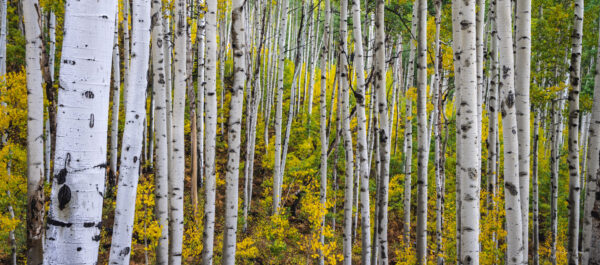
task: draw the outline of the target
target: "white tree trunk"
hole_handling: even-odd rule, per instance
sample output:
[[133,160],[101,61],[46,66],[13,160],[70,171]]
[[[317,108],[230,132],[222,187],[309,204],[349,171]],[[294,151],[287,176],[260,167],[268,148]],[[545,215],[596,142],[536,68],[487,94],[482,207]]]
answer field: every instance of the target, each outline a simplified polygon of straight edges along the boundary
[[569,89],[569,117],[568,124],[569,128],[568,132],[568,148],[569,154],[567,159],[569,167],[569,207],[568,242],[568,263],[571,265],[577,265],[579,262],[579,236],[580,214],[580,192],[579,145],[579,119],[580,115],[579,102],[579,95],[581,88],[581,64],[584,5],[584,0],[577,0],[574,4],[574,23],[572,37],[570,73],[570,79],[571,89]]
[[150,36],[150,0],[132,0],[132,57],[130,63],[130,73],[126,81],[128,85],[127,96],[125,124],[122,143],[120,173],[118,185],[113,231],[109,260],[109,264],[129,264],[131,249],[131,239],[133,228],[138,181],[140,169],[140,157],[142,149],[144,128],[146,124],[146,89],[148,84],[147,77],[149,58]]
[[427,168],[429,158],[428,153],[428,138],[427,127],[428,123],[427,118],[426,102],[427,98],[427,0],[419,0],[418,11],[418,37],[417,84],[417,123],[418,131],[417,135],[418,141],[418,161],[417,204],[417,264],[427,264],[427,214],[428,166]]
[[206,6],[204,0],[199,0],[198,5],[203,8],[199,8],[200,16],[198,19],[198,27],[197,31],[198,37],[197,41],[198,45],[197,47],[198,59],[198,68],[197,85],[198,83],[197,100],[197,139],[198,147],[197,145],[198,159],[197,163],[199,167],[198,176],[198,180],[201,188],[203,183],[205,174],[204,173],[204,123],[205,119],[204,117],[205,107],[204,103],[206,82],[205,79],[205,49],[206,33],[205,29],[206,25],[206,14],[204,6]]
[[172,129],[172,152],[171,156],[172,166],[172,174],[169,175],[169,193],[170,209],[169,228],[170,232],[169,238],[170,242],[169,249],[169,264],[176,265],[181,264],[182,254],[184,211],[183,199],[184,193],[185,160],[184,147],[184,123],[187,71],[186,60],[187,56],[186,17],[186,0],[177,0],[174,4],[174,26],[176,24],[174,38],[174,69]]
[[108,108],[112,49],[116,8],[116,1],[89,2],[69,1],[66,4],[62,52],[59,96],[57,116],[56,149],[54,168],[55,175],[51,195],[50,207],[47,222],[45,254],[45,264],[96,264],[99,244],[105,179]]
[[168,264],[168,233],[169,229],[168,218],[168,175],[169,165],[167,129],[166,83],[164,55],[164,49],[163,45],[167,45],[162,37],[164,33],[164,28],[162,13],[162,2],[159,0],[153,0],[151,12],[152,44],[152,58],[153,90],[155,102],[155,113],[154,118],[156,141],[155,185],[155,202],[156,208],[155,213],[161,232],[156,250],[156,263],[160,265],[164,265]]
[[507,239],[507,264],[521,264],[523,259],[522,221],[520,197],[518,188],[519,178],[517,124],[515,104],[514,79],[514,64],[512,35],[511,6],[511,2],[507,0],[497,0],[497,26],[498,30],[500,62],[500,72],[501,104],[502,120],[504,131],[503,135],[504,147],[504,174],[505,196],[506,223]]
[[7,38],[8,34],[7,33],[8,29],[7,20],[7,4],[8,0],[1,0],[0,3],[0,76],[6,75],[6,67],[7,59],[6,55],[7,49]]
[[223,257],[222,264],[232,265],[235,264],[236,241],[238,209],[238,187],[240,146],[243,98],[244,94],[244,86],[246,78],[245,35],[244,19],[245,15],[244,4],[244,0],[234,0],[232,7],[232,25],[231,38],[234,68],[233,85],[231,91],[231,96],[228,126],[228,155],[226,177],[225,210],[225,226],[223,246]]
[[378,122],[379,120],[378,134],[380,162],[380,188],[378,192],[379,202],[379,226],[377,230],[378,237],[380,264],[385,265],[389,263],[387,232],[388,226],[388,193],[390,154],[390,147],[389,136],[390,138],[389,126],[388,107],[386,95],[386,72],[385,53],[384,4],[384,0],[377,0],[375,14],[375,42],[374,46],[375,58],[375,67],[374,86],[377,92],[378,108]]
[[340,78],[339,82],[340,90],[338,101],[341,101],[342,106],[341,113],[342,132],[345,152],[345,180],[344,213],[343,244],[343,254],[344,260],[343,264],[348,265],[352,264],[352,220],[353,180],[353,154],[352,137],[350,127],[350,119],[351,121],[348,83],[347,40],[347,0],[340,0],[340,27],[339,31],[340,43],[340,53],[338,65],[340,72]]
[[[327,87],[327,74],[328,70],[327,65],[327,60],[329,52],[329,39],[330,29],[329,20],[331,15],[330,12],[330,0],[325,0],[325,14],[324,23],[323,44],[321,48],[320,60],[321,85],[320,92],[320,140],[321,144],[320,169],[320,198],[321,210],[323,214],[321,219],[319,240],[321,247],[324,247],[325,241],[325,237],[324,233],[326,224],[325,221],[327,210],[326,201],[327,203],[327,170],[328,146],[329,142],[327,132],[327,109],[326,105]],[[325,255],[320,248],[319,255],[319,265],[325,265]]]
[[367,141],[367,118],[365,114],[365,106],[366,96],[365,91],[364,60],[364,56],[362,40],[362,32],[360,20],[361,11],[360,0],[352,0],[352,8],[354,47],[355,53],[354,66],[357,76],[357,87],[354,95],[356,100],[358,119],[357,141],[358,149],[359,173],[357,178],[361,179],[360,184],[360,204],[362,253],[361,258],[362,264],[369,265],[371,260],[371,256],[370,213],[369,190],[369,175],[370,165],[368,164]]
[[521,0],[517,2],[515,19],[517,37],[515,41],[516,46],[515,81],[517,120],[519,151],[519,186],[521,201],[522,228],[523,246],[523,263],[528,264],[528,247],[529,243],[528,239],[529,211],[530,145],[530,95],[529,91],[530,81],[531,39],[531,0]]
[[22,0],[23,16],[23,21],[25,28],[25,35],[26,43],[25,52],[26,60],[27,102],[28,107],[27,112],[27,203],[27,252],[28,264],[41,264],[43,259],[43,223],[45,209],[44,204],[43,181],[44,183],[44,110],[43,97],[44,99],[42,72],[40,62],[42,54],[43,45],[40,24],[41,16],[41,11],[37,0]]
[[[600,262],[600,253],[591,251],[598,249],[592,242],[598,242],[599,236],[593,234],[593,226],[600,224],[600,219],[597,215],[593,217],[592,213],[594,210],[594,205],[599,201],[596,197],[598,193],[598,172],[600,165],[598,162],[600,158],[600,71],[596,71],[595,78],[593,104],[589,129],[589,136],[587,158],[587,170],[585,197],[583,212],[582,243],[582,265],[595,264],[591,261]],[[596,69],[600,69],[600,51],[596,56]],[[598,43],[600,48],[600,37]]]
[[460,178],[461,191],[460,198],[461,203],[460,207],[461,222],[460,227],[461,241],[460,263],[466,264],[479,263],[479,215],[480,172],[479,163],[480,152],[479,147],[480,141],[479,137],[477,83],[477,65],[469,62],[476,61],[476,36],[475,32],[476,22],[476,8],[475,1],[458,2],[458,12],[453,12],[453,14],[461,13],[461,27],[459,31],[461,47],[460,63],[462,66],[458,77],[462,85],[458,94],[457,102],[461,102],[457,107],[457,143],[460,147],[462,153],[457,160],[457,178]]
[[216,179],[215,154],[216,148],[217,119],[218,115],[217,110],[216,82],[217,46],[216,38],[217,28],[217,0],[207,0],[206,25],[206,55],[205,59],[206,79],[205,93],[206,99],[206,128],[204,164],[205,176],[205,196],[203,246],[202,265],[211,265],[213,261],[215,215]]
[[535,116],[534,121],[532,147],[532,206],[533,218],[532,216],[533,226],[532,235],[533,241],[532,252],[533,258],[532,265],[539,265],[539,202],[538,198],[539,196],[538,173],[538,155],[539,133],[540,111]]
[[278,192],[282,184],[279,176],[281,175],[281,144],[282,119],[283,107],[282,103],[283,99],[283,86],[285,55],[285,51],[287,48],[285,41],[286,31],[286,27],[288,4],[288,0],[283,0],[281,6],[282,18],[279,22],[279,52],[278,67],[277,98],[275,119],[274,123],[275,129],[275,149],[273,173],[273,199],[272,210],[274,214],[277,214],[281,198]]
[[115,185],[117,173],[118,152],[119,130],[118,132],[119,120],[120,94],[120,58],[119,54],[118,21],[115,25],[113,50],[112,65],[113,72],[112,95],[112,115],[110,136],[111,134],[110,143],[110,153],[109,178],[109,185]]

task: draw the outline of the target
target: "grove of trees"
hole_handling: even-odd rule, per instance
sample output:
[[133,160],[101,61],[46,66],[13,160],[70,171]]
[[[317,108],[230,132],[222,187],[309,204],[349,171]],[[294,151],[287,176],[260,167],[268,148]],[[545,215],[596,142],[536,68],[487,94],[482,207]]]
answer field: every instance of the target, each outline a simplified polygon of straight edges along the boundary
[[600,0],[563,0],[318,0],[107,0],[0,0],[0,264],[364,264],[545,264],[600,265]]

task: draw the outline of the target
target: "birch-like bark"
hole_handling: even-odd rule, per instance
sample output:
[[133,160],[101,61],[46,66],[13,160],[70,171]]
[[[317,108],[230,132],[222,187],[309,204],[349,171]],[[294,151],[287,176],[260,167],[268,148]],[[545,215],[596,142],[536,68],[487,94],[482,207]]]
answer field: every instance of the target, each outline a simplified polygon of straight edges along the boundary
[[[593,104],[589,129],[589,136],[587,158],[587,170],[585,197],[583,212],[582,241],[582,265],[595,264],[600,262],[600,254],[596,251],[599,247],[595,246],[600,242],[600,236],[593,234],[593,227],[600,225],[600,216],[596,213],[600,213],[595,206],[600,200],[597,199],[598,191],[598,171],[600,168],[600,163],[596,162],[600,160],[600,71],[596,70],[595,77]],[[596,56],[596,69],[600,69],[600,51]],[[600,47],[600,37],[598,40],[598,47]]]
[[[406,117],[404,141],[405,165],[404,174],[405,172],[404,191],[404,223],[404,236],[403,236],[406,247],[408,247],[410,243],[410,234],[411,224],[410,211],[411,211],[412,167],[412,98],[406,94]],[[409,40],[410,46],[410,50],[408,62],[408,68],[405,92],[412,88],[414,84],[413,82],[414,78],[414,62],[416,51],[416,42],[412,37],[416,35],[417,29],[417,20],[419,0],[414,1],[412,20],[411,37]]]
[[276,111],[274,123],[275,129],[275,141],[274,145],[275,151],[273,173],[273,196],[272,213],[277,214],[281,198],[278,192],[282,184],[279,176],[281,175],[281,142],[283,105],[282,104],[284,91],[283,90],[284,67],[285,61],[285,51],[287,48],[285,40],[286,32],[288,6],[288,0],[283,0],[281,4],[281,12],[282,14],[279,26],[279,54],[277,76],[278,76],[277,87],[277,96]]
[[365,101],[366,97],[365,92],[364,57],[362,38],[362,32],[360,20],[361,11],[360,0],[352,0],[353,35],[354,39],[354,50],[355,54],[354,63],[354,68],[356,72],[357,87],[354,94],[356,101],[358,118],[357,144],[358,148],[359,172],[357,178],[361,179],[360,184],[360,205],[362,253],[361,258],[362,264],[369,265],[371,260],[370,255],[371,246],[370,223],[369,181],[369,171],[370,167],[368,163],[367,142],[367,119],[365,113]]
[[375,14],[375,42],[374,47],[376,68],[374,74],[374,86],[377,91],[378,109],[378,119],[379,123],[378,134],[380,162],[380,189],[377,193],[379,198],[379,207],[380,211],[378,216],[379,224],[377,231],[379,243],[379,264],[387,265],[389,263],[387,230],[388,228],[388,196],[389,176],[390,154],[390,144],[389,139],[390,135],[389,128],[388,105],[386,95],[385,51],[384,47],[385,41],[384,14],[384,0],[377,0]]
[[108,109],[112,49],[115,21],[116,1],[85,1],[66,1],[64,29],[65,34],[63,40],[57,117],[56,150],[54,165],[55,174],[52,187],[50,207],[47,221],[44,264],[96,264],[100,235],[105,179]]
[[232,24],[231,39],[234,68],[233,77],[233,86],[230,91],[231,95],[230,107],[228,125],[228,157],[226,177],[225,210],[225,226],[223,246],[223,257],[222,264],[232,265],[235,264],[236,241],[238,206],[238,188],[240,147],[241,129],[243,107],[244,86],[246,78],[245,33],[244,19],[245,20],[244,0],[234,0],[232,3]]
[[579,265],[579,246],[580,195],[579,142],[579,119],[580,115],[579,102],[579,95],[581,88],[581,64],[584,5],[584,0],[577,0],[574,4],[574,23],[572,35],[571,57],[570,74],[569,73],[571,87],[568,98],[569,102],[568,139],[568,149],[569,153],[567,161],[569,166],[569,200],[568,249],[568,265]]
[[434,72],[433,93],[432,102],[433,100],[432,120],[434,143],[434,160],[435,180],[436,202],[436,233],[436,261],[438,265],[444,264],[442,232],[443,223],[443,210],[444,182],[442,174],[444,165],[440,162],[444,155],[441,151],[440,147],[441,135],[441,115],[443,108],[441,98],[442,91],[441,80],[441,69],[440,64],[442,61],[442,56],[440,46],[440,35],[441,13],[442,1],[438,0],[434,1],[434,6],[436,11],[435,16],[435,22],[436,28],[434,48],[435,50]]
[[530,156],[530,95],[529,91],[530,81],[531,41],[531,0],[519,0],[516,6],[515,23],[517,36],[515,41],[516,46],[515,79],[515,83],[517,118],[519,153],[519,186],[521,201],[522,229],[523,247],[523,263],[528,264],[528,250],[529,200]]
[[[454,63],[454,84],[456,88],[462,87],[461,78],[455,78],[460,76],[460,70],[462,62],[460,59],[461,48],[460,41],[460,23],[462,15],[459,11],[459,1],[452,1],[452,38],[453,42],[452,44]],[[461,202],[460,198],[461,190],[461,178],[455,178],[455,205],[456,211],[455,215],[456,221],[456,247],[457,256],[461,256],[461,235],[460,231],[461,227]],[[456,160],[459,161],[462,150],[461,151],[462,145],[456,145]],[[456,89],[455,98],[460,98],[460,89]],[[454,104],[455,111],[457,111],[459,104]]]
[[[53,11],[50,11],[48,17],[48,32],[49,38],[48,65],[48,73],[50,77],[50,81],[53,85],[54,81],[55,71],[54,64],[55,66],[56,42],[56,17]],[[45,160],[44,164],[46,169],[45,174],[46,181],[50,182],[51,171],[52,149],[53,136],[51,128],[51,119],[55,122],[55,118],[50,118],[50,116],[55,116],[55,113],[51,113],[50,108],[47,109],[49,117],[45,123]],[[2,30],[0,27],[0,42],[2,42]],[[0,71],[0,76],[5,74],[5,72]],[[4,67],[0,61],[0,68]],[[0,47],[0,50],[5,49],[5,48]],[[0,55],[1,58],[4,55]],[[54,88],[50,89],[54,91]],[[51,105],[54,103],[53,101]]]
[[535,116],[534,121],[532,147],[532,208],[533,216],[532,215],[533,226],[532,237],[533,241],[532,252],[533,258],[532,265],[539,265],[539,200],[538,167],[538,155],[539,133],[540,111]]
[[216,82],[217,47],[217,0],[207,0],[206,25],[206,53],[205,58],[206,80],[205,92],[206,100],[206,111],[205,115],[206,128],[204,164],[205,176],[205,195],[203,245],[202,262],[203,265],[211,265],[213,261],[215,214],[216,180],[215,154],[216,148],[217,119],[218,115],[217,110]]
[[1,0],[0,3],[0,75],[4,76],[6,73],[6,69],[7,59],[6,55],[7,51],[7,39],[8,35],[7,14],[8,0]]
[[460,263],[468,264],[479,261],[479,209],[480,177],[479,159],[480,153],[479,146],[480,142],[479,138],[478,109],[478,98],[477,65],[470,62],[477,60],[476,41],[476,8],[475,1],[463,1],[458,3],[458,12],[453,12],[453,14],[461,13],[461,27],[459,31],[461,47],[460,64],[461,65],[459,78],[461,83],[458,94],[457,119],[457,145],[461,146],[461,154],[457,160],[457,178],[460,178],[461,191],[460,198],[461,204],[460,208],[461,222],[460,227],[461,241]]
[[151,50],[153,82],[153,90],[155,102],[154,124],[156,139],[155,185],[155,213],[161,232],[156,249],[156,263],[160,265],[164,265],[168,264],[168,230],[169,232],[168,215],[168,174],[169,166],[167,128],[166,84],[164,54],[164,41],[162,37],[164,35],[162,11],[162,1],[158,0],[152,0],[151,19],[152,46]]
[[174,40],[174,58],[173,62],[174,68],[172,130],[172,150],[171,159],[172,163],[171,172],[174,173],[169,175],[169,199],[170,203],[169,234],[169,264],[174,265],[182,264],[182,254],[184,211],[183,203],[184,187],[185,165],[184,148],[184,122],[186,90],[187,69],[186,62],[187,55],[186,18],[186,0],[176,0],[174,4],[174,13],[173,11],[175,29]]
[[497,174],[496,168],[498,164],[498,151],[497,147],[498,127],[498,77],[499,79],[498,70],[499,63],[498,52],[498,41],[496,25],[496,0],[492,0],[490,4],[491,42],[491,46],[490,51],[491,55],[490,70],[490,84],[488,90],[488,97],[487,101],[488,113],[488,133],[487,144],[488,154],[487,187],[488,197],[487,202],[488,206],[488,210],[493,210],[494,204],[493,197],[496,196]]
[[123,19],[122,23],[123,37],[122,36],[123,44],[122,43],[123,51],[123,65],[124,95],[123,102],[126,106],[127,96],[127,82],[129,74],[130,52],[130,28],[129,24],[130,18],[130,0],[123,0],[122,5],[123,3]]
[[[499,43],[500,65],[500,75],[499,86],[501,89],[500,106],[502,114],[502,122],[504,130],[503,136],[504,148],[504,175],[505,197],[506,224],[507,238],[507,264],[522,264],[523,256],[522,222],[520,196],[518,187],[519,179],[517,124],[517,115],[515,107],[513,42],[512,37],[511,2],[507,0],[497,0],[497,23]],[[464,222],[468,220],[460,220]]]
[[130,73],[126,81],[128,84],[126,110],[121,153],[120,175],[118,185],[113,231],[109,260],[109,264],[129,264],[131,249],[131,239],[133,228],[138,181],[140,169],[140,157],[142,149],[144,128],[146,124],[146,89],[148,84],[147,77],[150,43],[150,9],[151,2],[147,0],[132,0],[132,54],[130,64]]
[[344,213],[343,244],[343,254],[344,260],[343,264],[348,265],[352,264],[352,217],[353,181],[353,154],[352,137],[350,127],[350,122],[351,118],[349,106],[348,70],[347,53],[347,12],[348,8],[347,4],[347,0],[340,0],[340,27],[339,31],[340,43],[340,53],[338,65],[340,72],[340,78],[339,82],[340,90],[338,101],[341,101],[341,114],[342,134],[344,143],[345,155],[345,180]]
[[206,25],[206,13],[205,11],[206,5],[204,0],[198,0],[199,11],[198,26],[197,32],[198,36],[197,42],[198,64],[197,82],[198,86],[197,95],[197,115],[196,119],[197,127],[197,140],[198,164],[199,168],[198,175],[198,185],[202,187],[204,176],[204,120],[205,122],[204,116],[205,108],[204,104],[205,100],[205,89],[206,85],[205,76],[205,49],[206,33],[205,29]]
[[419,0],[418,11],[418,37],[417,84],[417,123],[418,131],[417,135],[418,147],[418,162],[417,200],[417,264],[427,264],[427,208],[428,164],[428,139],[427,127],[428,123],[427,118],[427,106],[426,102],[427,98],[427,7],[427,0]]
[[[325,10],[324,29],[322,50],[320,56],[321,87],[320,104],[320,137],[321,145],[320,184],[320,195],[321,211],[323,211],[321,220],[320,235],[319,241],[322,248],[325,246],[325,237],[324,233],[326,224],[325,222],[327,210],[326,201],[327,203],[327,170],[328,146],[329,142],[327,132],[327,111],[326,106],[327,84],[327,60],[329,52],[329,39],[330,29],[329,20],[331,15],[330,12],[330,0],[325,0]],[[319,254],[319,265],[325,265],[325,255],[320,247]]]
[[44,204],[43,181],[44,183],[44,119],[43,100],[44,96],[43,87],[42,71],[40,63],[43,48],[41,30],[41,11],[37,0],[23,0],[22,3],[26,45],[25,49],[26,63],[27,101],[27,180],[27,260],[28,264],[41,264],[43,260],[43,222],[45,209]]
[[114,186],[116,181],[117,172],[118,152],[119,130],[118,132],[119,120],[120,96],[120,63],[118,29],[118,21],[115,25],[112,64],[113,73],[112,92],[112,115],[110,136],[111,134],[110,143],[110,161],[108,177],[109,185]]

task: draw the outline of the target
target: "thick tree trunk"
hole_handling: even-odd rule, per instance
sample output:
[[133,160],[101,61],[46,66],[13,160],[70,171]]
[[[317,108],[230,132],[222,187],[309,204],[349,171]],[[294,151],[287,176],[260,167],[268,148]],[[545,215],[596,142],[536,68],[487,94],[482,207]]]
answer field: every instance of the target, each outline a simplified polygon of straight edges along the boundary
[[507,0],[497,0],[497,23],[499,43],[499,53],[501,56],[499,60],[501,72],[500,78],[501,98],[500,105],[502,114],[504,150],[504,175],[505,197],[506,224],[507,238],[507,264],[521,264],[523,259],[522,221],[520,197],[518,188],[519,178],[517,125],[517,115],[515,107],[513,43],[512,39],[511,2]]
[[41,11],[37,0],[23,0],[22,3],[26,42],[25,53],[26,58],[27,102],[28,107],[27,112],[27,202],[28,207],[27,210],[27,264],[41,264],[43,260],[43,237],[44,211],[45,213],[43,188],[44,180],[44,139],[43,134],[44,122],[43,97],[44,99],[43,86],[42,71],[40,63],[43,48],[41,30]]
[[236,239],[238,206],[238,187],[239,167],[240,145],[241,132],[242,112],[245,78],[246,80],[245,33],[244,19],[245,15],[244,6],[244,1],[240,0],[234,0],[232,8],[232,25],[231,38],[233,57],[233,62],[236,66],[233,73],[233,86],[231,90],[231,96],[228,126],[228,154],[226,178],[225,209],[225,226],[223,246],[223,264],[231,265],[235,264]]
[[519,0],[516,5],[515,17],[516,31],[517,36],[515,42],[516,47],[515,78],[515,83],[518,137],[519,171],[519,187],[521,203],[522,226],[523,250],[523,263],[528,264],[528,253],[529,239],[528,241],[529,209],[530,147],[530,87],[531,33],[531,0]]
[[146,124],[146,89],[148,84],[147,77],[149,59],[150,39],[150,9],[151,2],[147,0],[133,0],[132,11],[132,57],[130,63],[130,73],[126,82],[128,83],[125,124],[123,135],[123,141],[121,153],[121,164],[119,170],[120,174],[118,185],[112,240],[109,260],[109,264],[129,264],[131,249],[131,239],[133,228],[138,181],[140,169],[140,157],[142,149],[144,128]]
[[453,14],[461,13],[461,26],[459,32],[461,47],[459,80],[462,84],[459,89],[457,102],[461,102],[457,107],[457,144],[460,148],[462,153],[457,160],[457,176],[460,180],[461,189],[460,198],[461,203],[460,207],[461,222],[460,226],[461,248],[459,263],[468,264],[479,261],[479,216],[480,170],[479,166],[480,156],[479,144],[478,99],[477,65],[469,62],[476,61],[477,56],[476,37],[476,8],[475,1],[464,1],[457,4],[458,12],[454,11]]
[[[54,176],[49,213],[47,221],[46,241],[44,262],[48,264],[96,264],[99,244],[105,179],[108,109],[112,49],[115,21],[116,1],[91,2],[67,1],[65,11],[64,34],[61,64],[59,98],[57,116],[56,148]],[[98,29],[93,34],[89,34],[90,27]]]
[[354,66],[357,76],[357,87],[354,94],[356,101],[358,118],[357,144],[358,148],[359,172],[357,178],[361,179],[360,184],[360,206],[362,251],[361,260],[363,265],[369,265],[371,260],[370,255],[371,248],[370,219],[369,184],[369,173],[370,165],[368,164],[367,141],[367,118],[365,114],[365,102],[366,98],[365,91],[364,60],[364,56],[362,40],[362,32],[360,20],[361,11],[360,0],[352,0],[352,9],[354,44],[355,51]]
[[182,250],[184,226],[184,207],[183,203],[184,189],[185,164],[184,143],[184,124],[186,89],[187,71],[186,60],[187,56],[186,17],[186,1],[182,0],[177,0],[174,4],[174,26],[176,24],[174,38],[174,69],[172,129],[172,151],[171,158],[172,164],[171,171],[173,174],[169,176],[169,193],[170,209],[169,228],[170,232],[169,238],[170,242],[169,249],[169,264],[178,265],[182,263]]
[[203,237],[203,242],[202,265],[211,265],[213,261],[215,217],[216,179],[216,169],[215,160],[216,144],[217,122],[218,113],[217,112],[216,80],[217,46],[217,0],[207,0],[206,25],[206,55],[205,59],[206,79],[205,93],[206,99],[206,128],[204,164],[205,186],[204,228]]
[[376,67],[374,70],[374,86],[377,92],[378,108],[378,119],[379,123],[378,134],[380,165],[380,188],[377,193],[379,201],[379,209],[380,211],[378,216],[379,226],[377,230],[379,244],[379,264],[387,265],[389,263],[388,246],[388,237],[387,233],[388,225],[388,196],[389,176],[390,154],[390,147],[389,136],[390,138],[389,126],[388,107],[386,95],[386,74],[385,51],[384,47],[385,41],[384,14],[384,0],[377,0],[375,14],[375,42],[374,46]]
[[[595,264],[600,263],[600,254],[597,250],[600,236],[593,234],[595,227],[600,226],[600,218],[598,209],[594,206],[600,201],[597,197],[599,193],[598,186],[598,172],[600,165],[598,162],[600,158],[600,71],[596,71],[595,78],[593,104],[589,129],[589,137],[587,157],[587,172],[583,218],[582,237],[583,235],[582,248],[582,265]],[[600,51],[596,56],[596,69],[600,69]],[[598,43],[600,48],[600,37]]]
[[579,93],[581,89],[581,84],[580,80],[581,72],[582,36],[584,9],[584,0],[577,0],[574,4],[574,24],[572,38],[570,73],[570,81],[571,87],[568,98],[569,102],[569,118],[568,122],[569,128],[568,133],[568,148],[569,154],[567,159],[569,167],[569,200],[568,249],[568,265],[579,265],[579,246],[580,196],[579,141],[579,119],[580,115],[579,102]]
[[154,118],[156,141],[155,185],[155,213],[161,232],[156,249],[156,263],[160,265],[164,265],[168,264],[168,217],[168,172],[169,166],[167,128],[166,86],[164,51],[163,45],[166,45],[162,37],[164,33],[163,29],[162,4],[161,0],[153,0],[151,12],[152,44],[151,50],[153,82],[153,90],[155,102],[155,113]]

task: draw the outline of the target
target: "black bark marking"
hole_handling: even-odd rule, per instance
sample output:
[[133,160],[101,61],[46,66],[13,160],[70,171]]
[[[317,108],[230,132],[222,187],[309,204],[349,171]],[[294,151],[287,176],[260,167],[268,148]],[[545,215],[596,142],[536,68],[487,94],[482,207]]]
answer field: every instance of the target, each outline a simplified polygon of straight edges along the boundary
[[516,186],[510,182],[506,182],[505,184],[505,188],[509,191],[511,195],[515,196],[518,195],[518,191]]
[[67,59],[63,60],[63,63],[66,64],[74,65],[77,63],[73,60],[70,60]]
[[66,178],[67,172],[66,168],[62,168],[59,173],[55,176],[55,180],[56,179],[58,184],[61,185],[65,183],[66,182]]
[[89,125],[90,128],[93,128],[94,126],[94,114],[92,114],[94,113],[90,114]]
[[119,255],[122,256],[127,256],[129,253],[130,252],[130,248],[128,247],[126,247],[120,251]]
[[84,225],[83,226],[87,228],[92,227],[96,224],[93,222],[84,222]]
[[97,242],[100,241],[100,235],[96,235],[92,237],[92,240]]
[[84,94],[84,96],[89,99],[93,99],[95,96],[93,92],[88,90],[89,91],[85,91]]
[[62,210],[64,209],[66,205],[70,202],[71,198],[71,191],[68,185],[63,185],[59,190],[58,197],[59,205],[59,209]]
[[80,248],[79,246],[77,249],[78,252],[82,250],[81,246]]
[[506,99],[506,104],[508,108],[512,108],[514,105],[515,97],[513,91],[509,91]]
[[67,223],[52,219],[48,217],[47,220],[47,224],[50,225],[64,227],[71,227],[72,225],[72,223]]

